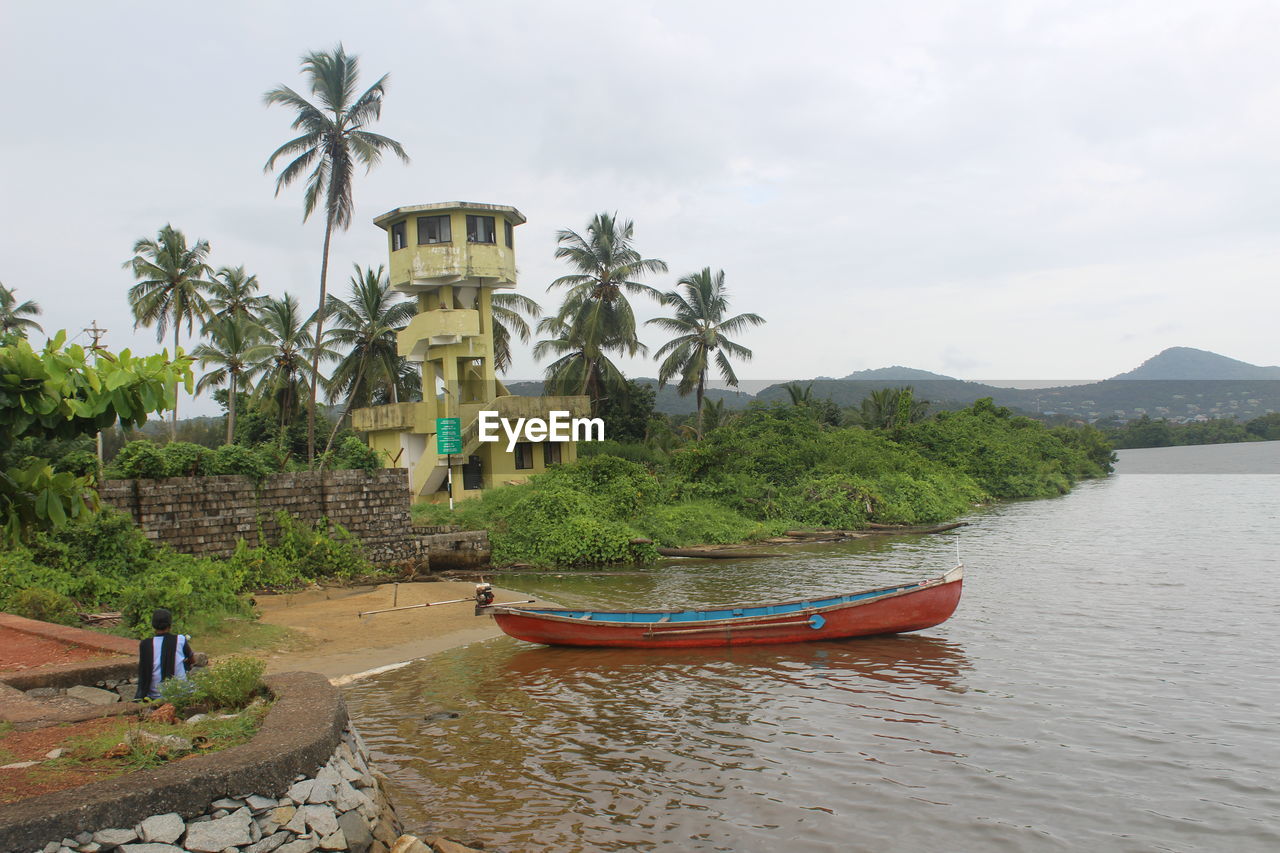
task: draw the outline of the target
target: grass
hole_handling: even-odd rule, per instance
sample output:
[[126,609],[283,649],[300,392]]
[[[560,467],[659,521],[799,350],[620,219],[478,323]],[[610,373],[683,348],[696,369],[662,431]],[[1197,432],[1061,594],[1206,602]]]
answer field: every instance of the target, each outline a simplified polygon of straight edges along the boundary
[[139,720],[120,720],[117,724],[96,735],[73,738],[64,745],[68,752],[60,758],[42,762],[49,770],[87,770],[101,774],[106,778],[163,764],[192,753],[174,753],[164,745],[143,741],[130,745],[127,740],[130,731],[145,731],[159,735],[176,735],[191,741],[195,746],[193,753],[213,752],[240,745],[252,739],[269,709],[270,703],[251,707],[227,719],[210,718],[193,725],[156,723]]
[[240,617],[231,617],[221,620],[216,626],[212,625],[206,630],[193,635],[192,644],[195,649],[216,658],[239,653],[250,652],[260,653],[272,651],[284,646],[296,644],[299,638],[296,632],[283,626],[268,624]]

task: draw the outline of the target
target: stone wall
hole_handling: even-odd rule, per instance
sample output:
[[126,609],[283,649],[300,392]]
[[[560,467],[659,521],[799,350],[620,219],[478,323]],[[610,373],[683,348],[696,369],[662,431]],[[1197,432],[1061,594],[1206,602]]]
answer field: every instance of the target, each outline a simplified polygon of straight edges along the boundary
[[39,796],[0,807],[0,850],[18,853],[104,853],[118,849],[128,853],[215,853],[267,853],[278,850],[296,853],[318,849],[386,853],[399,837],[401,827],[361,738],[351,726],[339,692],[318,674],[295,673],[267,678],[278,699],[254,740],[243,746],[59,792]]
[[277,533],[276,513],[282,510],[310,524],[323,516],[347,529],[361,541],[370,560],[379,565],[415,561],[424,556],[423,547],[411,525],[407,469],[381,469],[371,473],[360,470],[305,472],[273,475],[259,484],[244,476],[195,477],[106,481],[98,491],[104,503],[129,514],[149,538],[185,553],[218,556],[231,555],[239,538],[257,546],[260,532],[272,543]]

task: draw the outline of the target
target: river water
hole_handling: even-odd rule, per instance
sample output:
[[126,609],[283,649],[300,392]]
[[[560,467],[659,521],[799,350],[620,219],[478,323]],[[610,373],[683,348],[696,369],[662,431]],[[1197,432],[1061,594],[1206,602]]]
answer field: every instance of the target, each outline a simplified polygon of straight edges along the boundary
[[678,651],[553,649],[502,638],[472,645],[357,683],[347,698],[408,823],[509,851],[704,850],[743,851],[1193,851],[1280,851],[1280,441],[1248,445],[1123,452],[1118,474],[1058,498],[978,509],[958,533],[802,548],[770,560],[672,562],[647,573],[503,577],[501,583],[567,605],[666,607],[788,598],[937,576],[953,564],[958,541],[966,568],[965,594],[953,619],[920,634],[789,646]]

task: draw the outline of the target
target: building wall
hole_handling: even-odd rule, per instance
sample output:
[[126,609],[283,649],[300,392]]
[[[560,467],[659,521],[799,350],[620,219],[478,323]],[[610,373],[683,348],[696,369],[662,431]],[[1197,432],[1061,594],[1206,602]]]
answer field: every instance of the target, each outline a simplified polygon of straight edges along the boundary
[[228,556],[241,538],[251,546],[259,545],[259,531],[273,543],[278,531],[276,512],[283,511],[309,524],[323,517],[346,528],[361,541],[368,558],[377,565],[419,559],[422,546],[411,526],[407,472],[402,468],[387,468],[370,473],[360,470],[288,473],[271,476],[259,484],[243,476],[200,477],[105,481],[99,491],[103,503],[130,514],[148,537],[181,552],[209,556]]

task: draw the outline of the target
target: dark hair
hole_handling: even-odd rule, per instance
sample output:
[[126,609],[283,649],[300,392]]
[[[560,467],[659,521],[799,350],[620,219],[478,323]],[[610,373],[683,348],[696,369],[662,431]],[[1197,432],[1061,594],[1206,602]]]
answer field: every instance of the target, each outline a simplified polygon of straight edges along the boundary
[[172,616],[169,610],[161,608],[154,611],[151,620],[152,627],[156,630],[166,630],[170,628],[172,624]]

